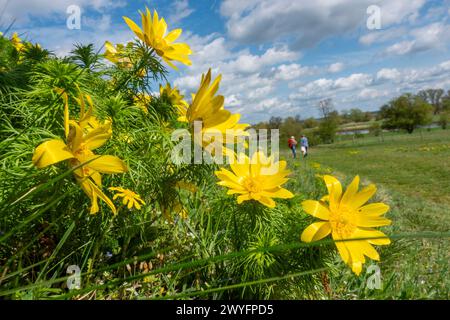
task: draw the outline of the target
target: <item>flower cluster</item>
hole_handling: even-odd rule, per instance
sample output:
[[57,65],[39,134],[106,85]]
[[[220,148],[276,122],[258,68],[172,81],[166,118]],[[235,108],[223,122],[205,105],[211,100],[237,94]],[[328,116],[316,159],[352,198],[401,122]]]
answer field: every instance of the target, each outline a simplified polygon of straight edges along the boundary
[[[36,148],[32,158],[33,164],[38,168],[43,168],[66,160],[68,164],[73,171],[76,181],[91,200],[91,206],[90,213],[94,214],[99,211],[98,198],[104,201],[111,209],[115,215],[117,211],[113,203],[102,191],[102,174],[110,174],[123,173],[129,171],[126,165],[120,158],[110,155],[98,155],[94,153],[94,150],[103,146],[112,135],[112,124],[110,120],[101,121],[93,115],[94,107],[91,97],[81,93],[77,100],[80,110],[79,120],[69,119],[69,98],[66,92],[61,90],[57,90],[62,96],[65,102],[64,120],[65,134],[66,141],[55,139],[45,141]],[[88,108],[86,111],[86,100],[88,104]]]

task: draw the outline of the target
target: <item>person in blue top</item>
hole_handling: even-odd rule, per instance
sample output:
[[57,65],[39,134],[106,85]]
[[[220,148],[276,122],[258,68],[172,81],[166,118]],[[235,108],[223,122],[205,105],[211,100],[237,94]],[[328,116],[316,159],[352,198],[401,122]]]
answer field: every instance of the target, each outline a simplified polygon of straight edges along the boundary
[[301,152],[302,150],[303,157],[306,157],[308,153],[309,144],[308,143],[308,139],[303,135],[301,135],[300,143],[301,147]]

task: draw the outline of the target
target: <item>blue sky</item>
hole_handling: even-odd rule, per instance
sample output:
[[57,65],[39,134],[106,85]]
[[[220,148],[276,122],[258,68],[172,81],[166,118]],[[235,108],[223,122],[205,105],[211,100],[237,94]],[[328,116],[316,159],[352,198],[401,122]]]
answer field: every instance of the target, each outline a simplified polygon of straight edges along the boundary
[[[121,43],[131,40],[134,36],[122,20],[123,15],[139,21],[138,10],[147,7],[157,10],[167,21],[170,29],[181,27],[183,31],[182,40],[190,45],[194,51],[192,66],[170,71],[170,79],[186,94],[196,91],[202,74],[212,67],[214,75],[223,74],[221,92],[226,98],[226,107],[243,115],[243,120],[253,123],[277,116],[299,115],[304,118],[318,115],[316,105],[321,99],[332,98],[336,109],[340,110],[358,107],[364,110],[375,110],[392,98],[405,92],[414,92],[424,88],[450,88],[450,21],[450,0],[317,0],[313,1],[293,0],[179,0],[172,1],[77,0],[0,0],[0,31],[13,23],[12,31],[17,31],[30,41],[38,42],[61,56],[70,51],[73,43],[93,43],[100,49],[105,40]],[[70,30],[66,27],[67,9],[71,5],[78,5],[82,11],[81,30]],[[371,4],[380,7],[381,28],[377,31],[367,28],[367,9]]]

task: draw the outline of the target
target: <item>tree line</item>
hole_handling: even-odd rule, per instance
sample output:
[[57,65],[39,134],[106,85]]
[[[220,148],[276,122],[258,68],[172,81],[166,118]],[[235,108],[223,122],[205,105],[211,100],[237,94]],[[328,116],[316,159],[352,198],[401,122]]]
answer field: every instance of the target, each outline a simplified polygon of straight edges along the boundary
[[330,98],[319,101],[317,108],[321,117],[317,118],[310,117],[303,119],[300,115],[290,116],[285,118],[272,116],[268,121],[258,123],[252,127],[256,129],[279,129],[280,137],[285,140],[292,136],[298,137],[301,133],[307,135],[311,144],[328,143],[334,143],[337,132],[344,131],[345,125],[355,128],[366,128],[374,135],[378,135],[384,130],[403,130],[411,134],[416,128],[434,123],[446,130],[450,122],[450,89],[446,92],[442,89],[427,89],[420,91],[416,94],[406,93],[391,100],[385,104],[377,111],[367,112],[358,108],[346,109],[338,112],[334,106],[333,100]]

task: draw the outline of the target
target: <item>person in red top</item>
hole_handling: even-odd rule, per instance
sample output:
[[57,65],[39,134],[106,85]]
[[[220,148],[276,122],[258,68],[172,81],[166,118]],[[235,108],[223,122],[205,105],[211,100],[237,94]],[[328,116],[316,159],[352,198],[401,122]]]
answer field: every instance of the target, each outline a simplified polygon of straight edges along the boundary
[[295,136],[290,136],[292,137],[288,139],[288,145],[291,150],[292,150],[294,160],[296,157],[296,148],[297,142],[294,137]]

